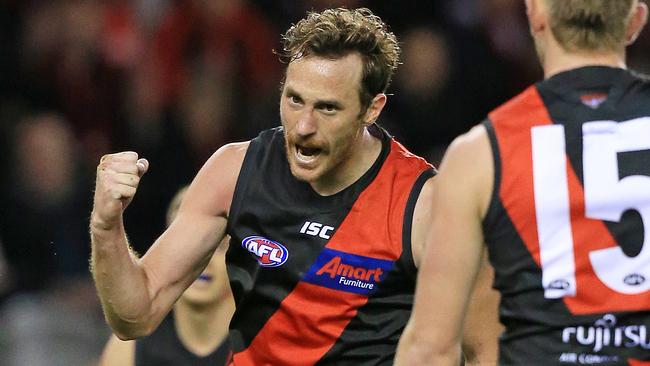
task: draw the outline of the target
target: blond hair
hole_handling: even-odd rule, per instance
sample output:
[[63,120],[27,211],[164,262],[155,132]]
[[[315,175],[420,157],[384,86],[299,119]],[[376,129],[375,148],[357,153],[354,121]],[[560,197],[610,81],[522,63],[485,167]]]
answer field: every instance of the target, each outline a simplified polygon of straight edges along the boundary
[[558,42],[566,51],[577,51],[581,50],[590,51],[610,51],[619,49],[625,42],[626,29],[630,18],[635,0],[546,0],[549,8],[551,31]]

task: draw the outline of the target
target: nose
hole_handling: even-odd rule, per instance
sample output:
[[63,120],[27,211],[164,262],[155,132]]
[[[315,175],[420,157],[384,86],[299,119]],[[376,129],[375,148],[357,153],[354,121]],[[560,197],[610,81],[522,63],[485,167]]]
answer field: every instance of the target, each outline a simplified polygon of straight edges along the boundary
[[305,110],[300,113],[295,129],[297,134],[301,136],[308,136],[316,133],[317,127],[317,122],[314,115],[314,111],[309,109],[305,108]]

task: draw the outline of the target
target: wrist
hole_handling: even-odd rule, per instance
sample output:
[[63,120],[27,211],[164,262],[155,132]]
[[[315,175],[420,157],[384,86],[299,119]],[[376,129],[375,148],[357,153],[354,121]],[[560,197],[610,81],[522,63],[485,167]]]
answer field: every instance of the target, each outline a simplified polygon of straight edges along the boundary
[[122,219],[121,215],[114,220],[107,220],[103,219],[93,211],[90,218],[90,230],[92,234],[99,234],[103,233],[119,231],[123,226]]

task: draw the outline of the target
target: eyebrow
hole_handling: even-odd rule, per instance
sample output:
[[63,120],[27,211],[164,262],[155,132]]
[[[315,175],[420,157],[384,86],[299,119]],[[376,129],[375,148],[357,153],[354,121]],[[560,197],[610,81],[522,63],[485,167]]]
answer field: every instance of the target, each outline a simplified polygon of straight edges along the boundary
[[342,105],[337,101],[321,100],[317,101],[316,100],[315,107],[318,108],[324,107],[326,106],[330,106],[330,105],[337,109],[342,109]]
[[[340,101],[337,100],[321,99],[314,101],[314,106],[318,108],[329,105],[333,106],[338,109],[342,109],[344,107],[343,106]],[[286,88],[286,94],[289,96],[294,96],[304,100],[304,99],[299,92],[288,86]]]

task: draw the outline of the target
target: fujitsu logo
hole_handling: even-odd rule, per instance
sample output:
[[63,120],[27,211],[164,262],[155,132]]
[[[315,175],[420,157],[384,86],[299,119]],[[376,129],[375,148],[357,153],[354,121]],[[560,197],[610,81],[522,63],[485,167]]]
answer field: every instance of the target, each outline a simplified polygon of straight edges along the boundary
[[593,326],[585,327],[586,326],[570,327],[564,328],[562,334],[562,341],[566,344],[576,342],[579,344],[589,346],[593,345],[594,352],[597,352],[608,346],[620,348],[627,348],[640,347],[644,349],[650,349],[650,339],[646,325],[617,325],[617,320],[615,316],[611,314],[607,314],[595,322]]

